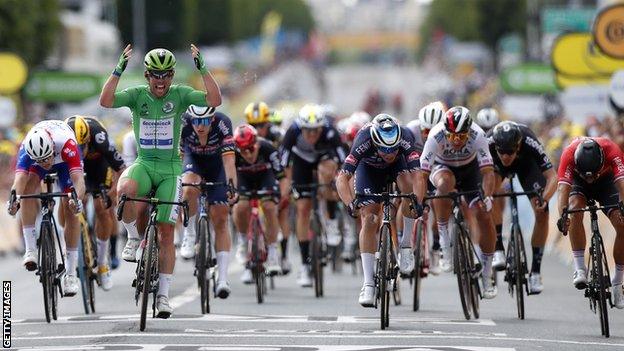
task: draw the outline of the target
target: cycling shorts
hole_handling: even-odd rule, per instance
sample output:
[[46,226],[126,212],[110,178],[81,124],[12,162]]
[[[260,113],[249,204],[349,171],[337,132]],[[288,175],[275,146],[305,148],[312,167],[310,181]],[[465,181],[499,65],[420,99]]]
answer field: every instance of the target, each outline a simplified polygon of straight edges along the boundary
[[[514,163],[511,167],[503,167],[497,164],[495,166],[495,172],[504,178],[508,178],[515,174],[516,174],[519,181],[524,191],[528,191],[544,189],[546,183],[546,179],[539,167],[535,162]],[[530,198],[536,197],[538,195],[531,195]]]
[[293,189],[295,193],[295,198],[312,198],[312,192],[307,188],[300,188],[296,184],[305,185],[319,182],[318,179],[314,179],[314,171],[317,170],[319,163],[326,160],[332,160],[338,164],[338,158],[335,151],[331,150],[319,156],[315,162],[311,163],[305,160],[292,152],[291,161],[292,177]]
[[[619,194],[616,187],[615,187],[613,174],[609,174],[599,178],[593,183],[587,183],[578,176],[574,176],[573,181],[572,189],[569,196],[578,195],[582,196],[587,200],[592,199],[598,202],[602,206],[618,205],[619,199]],[[610,211],[603,211],[607,217]]]
[[[112,169],[106,161],[102,160],[94,160],[92,161],[88,160],[84,161],[85,180],[86,188],[92,190],[98,189],[102,185],[110,188],[112,184]],[[98,194],[94,194],[95,198],[99,196]]]
[[[148,195],[152,189],[155,189],[154,197],[164,201],[181,201],[181,164],[178,162],[154,161],[148,161],[137,157],[137,160],[122,173],[121,178],[129,178],[133,180],[138,184],[136,197],[144,197]],[[175,224],[178,218],[179,212],[179,206],[167,205],[161,205],[158,209],[157,222]]]
[[[278,203],[280,197],[278,184],[272,172],[267,170],[266,172],[252,173],[246,173],[238,172],[238,188],[242,191],[250,191],[269,190],[274,193],[271,195],[264,196],[260,199],[264,201],[269,200]],[[240,195],[240,200],[248,200],[248,197]]]
[[[384,192],[389,181],[396,181],[399,175],[404,173],[408,173],[410,170],[404,157],[401,154],[394,163],[385,168],[379,168],[371,166],[363,162],[360,163],[356,169],[354,185],[356,194],[379,193]],[[369,205],[373,203],[380,203],[384,200],[378,197],[357,196],[357,205],[362,206]]]
[[476,159],[465,165],[456,167],[436,163],[432,169],[430,177],[430,181],[435,184],[434,179],[437,174],[443,171],[451,172],[454,175],[457,192],[464,192],[473,191],[473,193],[463,196],[466,202],[472,207],[479,198],[479,194],[482,177],[478,163]]
[[221,156],[220,154],[214,157],[198,156],[191,154],[189,154],[184,156],[184,173],[190,172],[199,175],[206,182],[223,182],[225,185],[212,187],[208,191],[208,201],[210,205],[221,204],[227,204],[227,188],[225,172]]

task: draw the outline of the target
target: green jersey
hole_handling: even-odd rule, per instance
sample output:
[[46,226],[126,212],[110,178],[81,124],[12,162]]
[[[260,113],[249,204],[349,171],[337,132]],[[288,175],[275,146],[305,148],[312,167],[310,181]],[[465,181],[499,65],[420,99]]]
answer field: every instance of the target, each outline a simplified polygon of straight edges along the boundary
[[161,98],[157,98],[152,95],[147,85],[142,85],[125,89],[120,92],[116,92],[113,107],[117,108],[124,106],[131,108],[134,134],[137,142],[138,159],[153,161],[180,162],[179,147],[182,124],[182,115],[190,105],[206,106],[206,93],[183,85],[171,85],[167,94]]

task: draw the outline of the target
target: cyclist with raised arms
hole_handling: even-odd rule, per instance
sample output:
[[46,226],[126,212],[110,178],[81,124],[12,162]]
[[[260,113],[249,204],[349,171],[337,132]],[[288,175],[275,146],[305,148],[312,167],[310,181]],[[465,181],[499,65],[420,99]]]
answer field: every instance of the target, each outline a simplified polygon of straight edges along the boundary
[[[400,191],[404,193],[417,192],[417,187],[425,187],[418,174],[419,162],[419,154],[416,150],[412,133],[406,127],[401,127],[395,118],[387,114],[379,114],[359,131],[350,152],[345,161],[336,181],[338,192],[341,199],[348,207],[349,212],[353,217],[359,207],[362,220],[362,227],[360,233],[360,247],[364,281],[358,300],[363,307],[373,307],[375,298],[374,277],[375,252],[377,248],[376,234],[381,224],[381,199],[374,197],[356,199],[355,194],[380,193],[384,191],[389,180],[396,181]],[[403,202],[399,212],[405,216],[412,216],[408,202]],[[355,191],[350,185],[350,180],[355,174]]]
[[[540,191],[544,202],[540,203],[537,195],[530,195],[530,201],[535,217],[531,242],[532,248],[532,263],[529,278],[529,289],[532,294],[539,294],[543,289],[541,277],[541,262],[548,233],[548,219],[549,215],[548,202],[555,193],[557,186],[557,175],[543,147],[531,129],[524,125],[506,121],[498,124],[487,133],[490,151],[493,158],[496,182],[495,189],[500,189],[504,179],[516,174],[519,181],[525,191],[535,190]],[[497,237],[493,267],[496,267],[498,252],[502,257],[502,269],[506,265],[502,237],[503,209],[500,201],[494,201],[493,214]]]
[[[491,213],[494,182],[493,162],[485,135],[482,129],[473,122],[468,109],[461,106],[456,106],[449,109],[444,116],[444,122],[437,125],[431,130],[424,146],[423,153],[420,159],[420,165],[425,177],[429,177],[436,188],[436,195],[445,195],[454,190],[462,192],[469,191],[475,191],[464,197],[469,209],[468,215],[476,218],[476,226],[479,230],[479,244],[482,254],[481,260],[483,264],[482,278],[484,290],[483,297],[487,299],[494,298],[497,294],[497,290],[492,281],[492,257],[494,253],[496,235]],[[435,208],[442,252],[442,257],[440,263],[442,270],[448,272],[452,271],[451,242],[448,226],[452,208],[450,199],[435,199],[433,203]],[[416,194],[421,198],[424,194],[424,187],[421,193]],[[479,197],[481,190],[483,198]]]
[[[38,193],[41,189],[41,182],[47,173],[57,173],[59,186],[62,191],[67,193],[74,189],[78,198],[77,204],[72,198],[62,198],[60,210],[65,217],[64,232],[66,247],[66,273],[62,278],[62,288],[64,296],[74,296],[78,291],[78,280],[76,274],[80,228],[80,224],[75,214],[82,211],[82,202],[85,192],[85,185],[80,151],[73,131],[65,122],[57,120],[46,120],[38,123],[29,131],[21,145],[18,153],[15,177],[11,188],[18,195]],[[35,224],[39,208],[38,199],[24,199],[8,203],[8,213],[13,216],[22,207],[21,221],[25,247],[23,263],[28,272],[37,270],[38,260],[37,235]]]
[[[424,144],[432,128],[442,121],[446,108],[442,102],[438,101],[429,104],[421,108],[417,119],[411,121],[405,126],[413,133],[415,148],[422,155]],[[414,269],[413,258],[413,253],[411,249],[411,234],[413,230],[413,219],[404,216],[403,231],[403,235],[401,239],[401,247],[410,250],[402,250],[400,269],[403,274],[409,273]],[[429,266],[429,271],[434,275],[438,275],[441,271],[439,266],[440,254],[440,247],[438,230],[436,225],[432,225],[432,231],[433,243],[431,260]],[[427,191],[432,192],[436,190],[431,182],[427,180]],[[435,212],[432,211],[433,224],[436,222]]]
[[[232,190],[228,191],[228,185],[237,187],[237,178],[235,164],[235,147],[231,120],[223,113],[215,112],[213,108],[190,106],[183,116],[185,125],[182,131],[182,141],[181,148],[184,155],[184,183],[215,182],[224,183],[209,190],[208,199],[210,206],[210,219],[215,231],[215,246],[218,274],[215,294],[222,299],[227,298],[231,292],[227,274],[231,244],[230,233],[228,224],[229,206],[236,202],[236,195]],[[195,256],[196,226],[195,227],[200,189],[196,187],[183,187],[183,198],[189,202],[189,224],[185,230],[181,250],[182,257],[191,258]]]
[[[279,226],[277,205],[282,197],[289,197],[289,184],[280,161],[278,150],[267,140],[258,136],[253,126],[245,124],[237,127],[234,133],[236,148],[236,164],[238,176],[239,191],[272,191],[272,194],[261,196],[261,206],[266,225],[266,234],[267,254],[266,269],[269,274],[277,274],[281,273],[280,257],[277,248],[277,238]],[[234,221],[240,238],[246,239],[251,210],[249,200],[246,196],[241,195],[239,201],[234,208]],[[246,268],[240,279],[246,284],[253,284],[253,276],[250,269]]]
[[[618,145],[606,138],[601,137],[597,138],[582,137],[574,140],[563,150],[558,170],[559,183],[558,188],[559,195],[558,202],[558,208],[560,217],[566,209],[579,209],[585,207],[588,199],[594,199],[602,206],[621,204],[624,197],[624,155]],[[586,288],[588,283],[585,262],[586,237],[583,222],[584,212],[570,214],[566,221],[561,217],[557,222],[558,229],[562,232],[569,232],[573,254],[575,270],[573,277],[573,283],[576,288],[582,290]],[[606,213],[616,232],[613,254],[616,267],[612,280],[613,301],[615,306],[620,309],[624,308],[624,293],[622,285],[624,278],[624,221],[618,209],[612,209]]]
[[[221,96],[218,85],[209,72],[197,47],[191,44],[191,52],[197,68],[200,72],[206,92],[200,91],[184,85],[172,85],[177,60],[169,50],[159,48],[151,50],[144,57],[144,75],[148,84],[132,87],[116,92],[117,85],[131,55],[132,51],[131,45],[126,46],[117,65],[103,87],[100,97],[100,105],[107,108],[130,107],[132,114],[132,121],[135,138],[138,144],[138,156],[135,162],[122,173],[117,189],[120,196],[124,194],[130,197],[145,196],[155,188],[155,197],[164,201],[178,201],[180,193],[180,177],[182,166],[179,149],[182,124],[181,115],[191,104],[215,107],[221,105]],[[168,318],[172,312],[168,297],[175,263],[174,226],[178,218],[178,206],[160,206],[158,214],[158,224],[160,249],[159,264],[159,284],[156,307],[158,311],[157,318]],[[135,205],[129,201],[124,207],[122,222],[128,233],[128,240],[122,254],[122,258],[127,261],[136,261],[137,251],[141,240],[136,225],[137,214]]]
[[[298,119],[289,128],[285,134],[280,150],[282,159],[281,164],[286,170],[286,174],[292,181],[292,186],[296,201],[296,231],[302,258],[303,266],[298,279],[299,285],[303,287],[312,287],[311,268],[309,260],[310,240],[308,235],[310,226],[312,203],[312,192],[306,188],[301,188],[296,185],[306,185],[317,182],[325,184],[329,184],[333,181],[339,165],[343,162],[346,156],[338,131],[328,124],[320,107],[316,105],[305,105],[300,111]],[[328,210],[330,219],[337,209],[336,202],[328,200]],[[326,188],[318,190],[325,200],[332,197],[331,190]],[[326,221],[337,228],[337,219]],[[318,170],[317,179],[312,178],[314,170]]]
[[114,204],[108,208],[98,194],[94,194],[95,224],[94,230],[96,235],[98,274],[100,285],[104,290],[111,290],[113,282],[108,261],[109,240],[117,226],[117,222],[114,212],[115,188],[118,177],[125,168],[124,163],[114,144],[109,139],[109,135],[105,127],[94,117],[75,115],[64,120],[75,132],[76,140],[82,152],[84,167],[86,186],[91,189],[96,190],[102,185],[109,188],[108,193]]

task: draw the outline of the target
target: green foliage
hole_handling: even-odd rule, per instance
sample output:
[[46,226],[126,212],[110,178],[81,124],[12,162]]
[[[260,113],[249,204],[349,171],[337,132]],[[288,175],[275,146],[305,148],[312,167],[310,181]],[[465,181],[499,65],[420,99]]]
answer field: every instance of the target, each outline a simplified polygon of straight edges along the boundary
[[[258,35],[261,31],[262,22],[266,14],[270,11],[274,11],[282,15],[282,27],[290,29],[298,29],[308,33],[315,25],[309,8],[303,0],[184,0],[180,1],[164,0],[146,0],[146,22],[148,47],[165,47],[171,49],[186,49],[189,42],[194,42],[200,45],[209,45],[221,43],[230,43]],[[118,26],[124,43],[132,43],[132,1],[124,0],[117,0],[118,18]]]
[[441,30],[461,41],[481,41],[489,47],[494,50],[498,41],[502,36],[514,32],[524,34],[526,26],[526,0],[434,0],[430,6],[429,12],[420,30],[422,42],[419,52],[421,59],[428,46],[435,30]]
[[57,0],[1,0],[0,5],[0,51],[7,51],[12,52],[22,57],[30,68],[42,65],[54,47],[62,24],[59,18],[59,5]]

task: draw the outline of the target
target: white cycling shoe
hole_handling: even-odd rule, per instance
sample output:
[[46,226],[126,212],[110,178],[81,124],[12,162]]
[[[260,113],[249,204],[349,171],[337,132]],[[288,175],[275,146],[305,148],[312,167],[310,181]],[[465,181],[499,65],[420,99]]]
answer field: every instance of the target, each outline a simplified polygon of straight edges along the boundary
[[375,287],[371,285],[363,285],[359,295],[358,301],[361,306],[369,308],[374,307],[375,295]]
[[27,271],[34,271],[37,269],[38,261],[38,251],[36,250],[26,250],[23,257],[23,264]]
[[62,279],[63,296],[70,297],[76,295],[78,291],[79,287],[78,279],[75,275],[71,275],[65,274]]
[[157,313],[156,317],[159,318],[166,319],[170,317],[172,313],[173,310],[169,303],[169,300],[167,296],[163,295],[158,295],[156,305]]
[[267,261],[265,263],[265,267],[269,275],[277,275],[282,273],[282,268],[280,262],[279,255],[277,251],[278,250],[271,251],[271,249],[268,253],[267,257]]
[[541,275],[540,273],[531,273],[528,280],[529,292],[531,294],[538,294],[542,292],[544,287],[543,286],[542,282]]
[[453,271],[452,260],[451,248],[442,248],[442,255],[439,262],[440,262],[440,267],[442,271],[447,272],[451,272]]
[[302,287],[312,287],[312,283],[311,268],[309,264],[304,264],[306,265],[303,265],[299,273],[299,278],[298,276],[297,283]]
[[103,265],[98,267],[98,276],[100,283],[101,288],[105,291],[109,291],[113,286],[113,283],[111,271],[109,266],[107,265]]
[[500,250],[494,251],[494,255],[492,261],[492,269],[497,271],[501,271],[505,270],[506,264],[506,259],[504,251]]
[[414,270],[415,264],[414,260],[414,256],[412,248],[401,248],[400,250],[399,265],[400,273],[404,275],[411,275]]
[[624,307],[624,289],[622,284],[615,284],[612,286],[613,302],[615,307],[619,309],[623,309]]
[[442,271],[440,265],[440,257],[441,255],[440,250],[432,250],[430,262],[429,273],[430,273],[435,276],[439,275]]
[[587,288],[587,282],[588,284],[587,278],[587,274],[585,269],[580,269],[575,271],[573,275],[573,283],[576,288],[580,290],[583,290]]
[[228,282],[226,281],[218,281],[217,283],[215,292],[218,297],[222,299],[226,299],[228,297],[231,292],[230,286]]
[[180,255],[185,259],[192,259],[195,255],[195,236],[193,236],[185,235],[180,249]]
[[493,278],[484,276],[482,277],[483,289],[483,298],[486,299],[492,299],[496,297],[497,295],[497,288],[493,283],[492,279]]
[[130,262],[136,262],[136,254],[138,249],[140,245],[141,239],[128,238],[128,239],[124,248],[122,252],[122,257],[125,261]]
[[247,268],[245,269],[244,269],[240,279],[242,283],[249,285],[254,283],[253,274],[251,270]]

